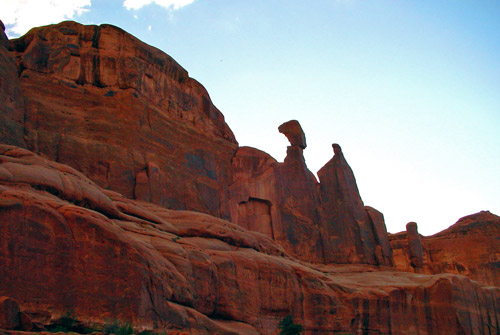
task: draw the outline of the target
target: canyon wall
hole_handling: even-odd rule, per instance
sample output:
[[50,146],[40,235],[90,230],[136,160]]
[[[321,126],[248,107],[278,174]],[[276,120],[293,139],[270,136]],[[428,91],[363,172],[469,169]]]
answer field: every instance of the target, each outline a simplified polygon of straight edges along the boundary
[[[7,78],[17,102],[24,102],[24,113],[21,118],[13,106],[10,113],[11,124],[20,118],[25,121],[23,127],[10,127],[16,138],[24,138],[29,149],[77,169],[101,186],[121,193],[130,198],[136,198],[173,208],[195,210],[226,218],[228,213],[225,203],[226,187],[231,177],[231,160],[237,148],[237,143],[223,116],[212,103],[205,89],[168,55],[142,42],[120,29],[110,25],[86,26],[73,22],[64,22],[57,25],[35,28],[24,36],[9,43],[10,54],[17,64],[17,70],[10,70],[13,66],[9,61],[9,75],[19,74],[19,81]],[[16,144],[20,141],[9,141],[5,143]],[[12,134],[4,133],[10,138]]]
[[424,275],[365,265],[314,265],[299,260],[289,255],[277,244],[264,234],[247,230],[227,221],[197,212],[172,210],[147,202],[129,199],[115,192],[103,189],[69,166],[51,161],[14,146],[0,145],[0,296],[7,296],[18,303],[20,310],[34,327],[43,328],[71,310],[73,317],[88,323],[103,323],[110,319],[133,322],[137,328],[191,334],[278,334],[278,322],[288,315],[293,315],[295,322],[303,325],[305,335],[322,334],[407,334],[424,335],[447,334],[495,334],[500,324],[499,315],[500,288],[486,287],[460,275]]
[[[204,88],[169,56],[111,25],[84,26],[72,21],[33,29],[23,37],[10,41],[0,32],[0,279],[0,328],[43,329],[69,311],[86,324],[114,319],[133,322],[140,329],[196,334],[278,334],[277,325],[287,314],[303,325],[305,335],[332,334],[498,334],[499,322],[498,243],[500,220],[487,211],[462,219],[448,230],[430,237],[419,236],[416,223],[407,224],[407,232],[388,236],[382,213],[363,204],[353,173],[339,145],[333,144],[334,157],[318,172],[319,181],[307,167],[303,154],[307,146],[305,134],[297,120],[288,121],[277,128],[290,142],[284,163],[257,149],[240,146]],[[5,321],[17,318],[17,327]]]
[[[241,154],[234,136],[221,114],[212,103],[206,90],[169,56],[111,25],[86,26],[73,22],[64,22],[57,25],[35,28],[21,38],[7,42],[11,57],[5,60],[11,77],[12,92],[8,91],[20,105],[4,113],[12,119],[5,137],[25,139],[27,148],[58,162],[70,165],[104,188],[118,192],[129,198],[152,202],[169,208],[195,210],[231,220],[256,231],[265,231],[288,251],[303,259],[316,262],[361,263],[390,265],[392,261],[388,244],[383,216],[379,215],[376,228],[363,205],[351,170],[340,153],[318,175],[324,180],[320,189],[316,177],[307,169],[302,152],[306,147],[305,135],[297,121],[286,122],[278,129],[292,141],[285,162],[273,165],[272,171],[243,171],[252,167],[235,164]],[[262,184],[261,196],[247,192],[257,183]],[[244,180],[234,175],[260,174]],[[24,146],[24,142],[16,140],[4,143]],[[255,223],[267,215],[267,222]],[[261,179],[260,172],[269,177]]]

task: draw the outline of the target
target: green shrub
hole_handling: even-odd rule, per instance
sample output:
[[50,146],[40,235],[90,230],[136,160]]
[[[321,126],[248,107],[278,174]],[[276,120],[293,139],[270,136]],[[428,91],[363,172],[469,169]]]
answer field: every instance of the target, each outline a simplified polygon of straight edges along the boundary
[[139,335],[154,335],[155,333],[151,330],[144,330],[138,333],[136,334]]
[[284,319],[280,321],[279,326],[280,330],[281,328],[280,335],[297,335],[301,334],[302,330],[302,325],[293,323],[293,318],[290,314],[284,318]]
[[57,323],[52,325],[49,327],[49,331],[53,333],[62,332],[66,333],[71,332],[77,332],[76,326],[78,322],[73,316],[71,311],[67,311],[64,315],[60,317]]
[[105,334],[126,335],[132,335],[135,333],[135,329],[134,329],[132,324],[128,322],[124,323],[123,324],[116,320],[105,324],[103,330]]
[[103,328],[103,332],[106,334],[117,334],[118,329],[120,328],[120,324],[119,321],[116,320],[112,321],[107,321]]

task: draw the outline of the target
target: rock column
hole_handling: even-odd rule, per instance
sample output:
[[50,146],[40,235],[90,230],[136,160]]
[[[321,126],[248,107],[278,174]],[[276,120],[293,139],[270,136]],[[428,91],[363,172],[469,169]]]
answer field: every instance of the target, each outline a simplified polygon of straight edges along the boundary
[[423,269],[423,249],[421,240],[420,236],[418,232],[417,223],[411,222],[406,225],[410,262],[411,266],[414,267],[415,271],[418,272]]

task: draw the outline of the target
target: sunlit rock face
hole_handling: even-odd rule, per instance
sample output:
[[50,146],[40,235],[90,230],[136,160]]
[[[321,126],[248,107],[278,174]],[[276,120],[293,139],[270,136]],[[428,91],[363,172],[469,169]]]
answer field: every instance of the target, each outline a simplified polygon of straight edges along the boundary
[[[327,180],[319,190],[315,176],[307,169],[302,152],[306,146],[305,135],[298,121],[294,120],[282,124],[279,129],[290,141],[287,157],[283,163],[273,165],[271,180],[258,178],[266,194],[250,194],[243,190],[249,187],[238,176],[249,167],[236,165],[238,145],[222,115],[213,105],[205,89],[168,55],[141,42],[121,29],[109,25],[84,26],[74,22],[64,22],[57,25],[32,29],[27,35],[7,43],[11,57],[6,57],[6,64],[14,69],[8,73],[19,75],[19,80],[12,79],[13,94],[20,103],[8,111],[8,130],[5,137],[20,139],[4,142],[27,147],[54,160],[74,167],[102,187],[119,192],[128,197],[150,202],[170,208],[195,210],[224,218],[229,218],[249,229],[265,233],[298,257],[315,262],[390,264],[375,254],[379,242],[375,239],[374,228],[359,197],[352,172],[345,161],[341,167],[354,180],[347,186],[354,189],[342,189],[343,184],[328,185]],[[323,201],[329,191],[348,198],[344,208],[332,207],[328,200]],[[238,197],[235,182],[242,189]],[[343,211],[345,216],[334,216]]]
[[339,145],[333,144],[334,156],[318,173],[319,182],[305,164],[306,135],[297,120],[286,122],[277,129],[291,141],[283,163],[254,148],[238,146],[221,113],[213,106],[206,91],[171,58],[112,25],[85,26],[72,22],[33,29],[20,39],[10,41],[1,33],[0,39],[0,328],[28,330],[47,327],[69,311],[85,324],[110,320],[131,321],[138,328],[173,334],[277,334],[279,321],[291,313],[307,334],[488,334],[499,326],[500,294],[498,287],[499,219],[487,211],[464,218],[446,231],[427,238],[419,235],[416,224],[409,224],[407,233],[392,235],[389,242],[382,213],[363,204],[352,172]]
[[[131,198],[135,197],[172,208],[191,209],[222,217],[227,216],[226,188],[230,179],[231,160],[237,147],[236,141],[223,116],[212,103],[205,89],[168,55],[138,40],[121,29],[110,25],[86,26],[73,22],[65,22],[61,24],[33,29],[26,35],[9,43],[10,55],[18,63],[0,71],[9,71],[9,76],[19,75],[19,80],[8,80],[13,97],[17,97],[20,85],[25,105],[23,118],[25,127],[9,127],[18,139],[26,138],[27,148],[78,169],[102,187],[117,191]],[[14,123],[18,118],[13,105],[8,122]],[[19,144],[18,140],[5,143]]]
[[481,212],[464,217],[447,229],[431,236],[419,236],[417,230],[416,223],[410,223],[407,227],[407,232],[398,233],[390,236],[390,242],[394,252],[395,267],[403,271],[418,272],[430,274],[439,273],[450,273],[463,275],[488,285],[500,287],[500,244],[498,243],[500,234],[500,217],[487,211]]

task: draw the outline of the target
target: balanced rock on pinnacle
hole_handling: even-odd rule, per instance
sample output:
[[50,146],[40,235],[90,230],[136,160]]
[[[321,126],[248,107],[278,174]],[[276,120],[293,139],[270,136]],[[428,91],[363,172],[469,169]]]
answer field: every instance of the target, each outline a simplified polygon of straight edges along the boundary
[[291,120],[284,123],[278,127],[279,132],[284,134],[287,138],[292,146],[297,145],[303,149],[307,147],[305,135],[298,121],[296,120]]

